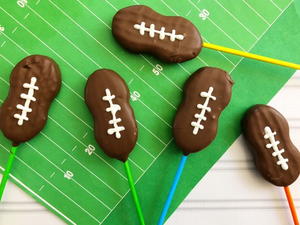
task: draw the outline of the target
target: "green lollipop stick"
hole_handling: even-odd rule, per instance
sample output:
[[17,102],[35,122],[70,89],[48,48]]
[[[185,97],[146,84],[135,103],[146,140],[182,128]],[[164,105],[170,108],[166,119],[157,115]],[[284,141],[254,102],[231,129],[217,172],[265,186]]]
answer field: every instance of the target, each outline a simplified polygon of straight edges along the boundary
[[145,222],[143,214],[139,200],[136,189],[134,184],[132,175],[131,170],[129,166],[128,162],[127,160],[124,164],[126,173],[128,178],[128,181],[133,198],[136,208],[137,212],[140,222],[141,225],[145,225]]
[[0,201],[1,201],[7,181],[8,181],[9,176],[13,163],[13,162],[15,158],[17,147],[18,146],[12,146],[9,158],[7,163],[6,168],[4,172],[2,180],[0,186]]

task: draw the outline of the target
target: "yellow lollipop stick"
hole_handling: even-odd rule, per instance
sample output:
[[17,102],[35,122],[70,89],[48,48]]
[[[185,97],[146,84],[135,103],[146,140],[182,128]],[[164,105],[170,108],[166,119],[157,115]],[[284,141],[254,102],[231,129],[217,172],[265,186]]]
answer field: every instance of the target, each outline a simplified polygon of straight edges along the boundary
[[271,58],[269,57],[262,56],[255,54],[250,53],[238,50],[225,47],[209,43],[205,43],[204,41],[203,46],[203,47],[223,52],[232,54],[244,57],[261,61],[278,65],[282,66],[287,67],[298,70],[300,69],[300,65],[298,64],[288,62]]

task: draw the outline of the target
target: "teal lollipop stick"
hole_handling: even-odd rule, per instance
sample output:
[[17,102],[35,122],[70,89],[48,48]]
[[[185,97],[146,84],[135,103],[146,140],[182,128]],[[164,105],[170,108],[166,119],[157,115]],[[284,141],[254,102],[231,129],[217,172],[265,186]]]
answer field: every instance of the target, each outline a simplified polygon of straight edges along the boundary
[[181,159],[175,176],[166,201],[163,208],[161,215],[159,219],[158,225],[163,225],[168,211],[175,193],[177,186],[183,171],[185,164],[186,164],[187,156],[183,155]]

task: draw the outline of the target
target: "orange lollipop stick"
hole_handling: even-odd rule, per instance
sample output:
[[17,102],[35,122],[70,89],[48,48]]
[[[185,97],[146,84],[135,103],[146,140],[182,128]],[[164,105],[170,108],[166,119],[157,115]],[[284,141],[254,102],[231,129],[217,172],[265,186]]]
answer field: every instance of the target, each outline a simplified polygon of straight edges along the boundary
[[295,225],[299,225],[299,222],[296,209],[292,196],[290,190],[288,186],[286,186],[285,188],[284,186],[284,190],[289,204],[290,209],[293,219]]

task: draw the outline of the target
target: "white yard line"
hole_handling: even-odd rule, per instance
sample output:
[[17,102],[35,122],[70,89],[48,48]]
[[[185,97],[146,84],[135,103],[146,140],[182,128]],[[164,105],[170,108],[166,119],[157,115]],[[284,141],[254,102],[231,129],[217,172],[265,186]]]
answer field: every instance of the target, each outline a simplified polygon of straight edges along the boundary
[[[31,13],[27,13],[24,17],[23,19],[25,19],[23,20],[27,19],[30,14]],[[29,7],[28,4],[27,7]]]
[[145,66],[144,65],[138,70],[141,71],[142,71]]
[[19,27],[18,26],[14,28],[11,33],[14,34],[16,32]]
[[84,98],[71,87],[66,83],[63,81],[62,80],[62,84],[66,87],[73,93],[83,101],[84,101]]
[[247,0],[243,0],[243,1],[256,15],[261,18],[264,22],[270,26],[271,24],[259,13],[248,3],[245,1]]
[[179,16],[179,14],[171,7],[163,0],[160,0],[161,2],[162,3],[171,11],[176,15]]
[[3,41],[0,47],[2,48],[6,43],[6,41]]
[[236,17],[227,9],[217,0],[214,0],[217,4],[225,10],[233,19],[237,22],[249,33],[254,37],[255,37],[256,40],[259,38],[248,28]]
[[[0,55],[0,57],[1,57],[9,64],[14,67],[15,65],[5,57],[2,55]],[[9,82],[5,80],[2,78],[4,82],[8,85],[9,85]],[[1,77],[0,76],[0,78],[1,78]]]
[[43,191],[42,190],[45,186],[46,185],[42,185],[38,191],[41,192],[39,191]]
[[0,80],[1,80],[8,85],[10,84],[6,81],[1,77],[0,76]]
[[71,114],[80,121],[84,124],[91,130],[93,131],[93,128],[78,116],[72,111],[68,108],[61,102],[56,98],[55,101],[57,102]]
[[50,176],[50,178],[53,178],[56,173],[54,171]]
[[148,106],[140,99],[137,101],[139,102],[147,108],[155,115],[165,124],[170,128],[173,127],[171,125],[162,118],[153,110]]
[[272,0],[269,1],[281,12],[284,11]]
[[140,3],[135,0],[131,0],[136,4],[139,5]]
[[[282,11],[269,26],[262,34],[256,42],[254,43],[253,44],[248,51],[249,52],[253,49],[258,42],[266,33],[271,27],[280,17],[289,7],[293,1],[294,0],[291,0],[289,4],[287,5],[285,9],[282,10]],[[232,73],[236,68],[245,58],[243,56],[235,66],[229,73]]]
[[[16,155],[16,159],[20,161],[22,163],[32,171],[43,180],[57,191],[65,197],[79,208],[93,219],[97,222],[99,223],[101,222],[97,219],[82,207],[72,199],[63,192],[53,184],[50,182],[39,173],[30,166],[25,162],[17,156]],[[6,149],[7,152],[10,152],[9,149],[8,149],[0,143],[0,144],[2,147],[2,148]],[[73,223],[75,224],[74,221]],[[34,193],[33,191],[32,193]]]
[[111,26],[106,23],[93,12],[85,5],[79,0],[75,0],[88,11],[96,18],[98,19],[96,20],[98,20],[102,23],[110,30],[113,28],[109,27]]
[[143,169],[135,162],[130,158],[128,156],[128,160],[133,164],[140,170],[143,172],[144,172],[144,169]]
[[147,131],[151,134],[152,134],[153,138],[154,137],[159,141],[165,146],[167,144],[163,141],[156,135],[150,130],[146,127],[140,122],[137,120],[136,120],[139,125],[141,126]]
[[103,0],[108,4],[116,11],[118,11],[118,9],[108,0]]
[[179,63],[177,64],[189,75],[191,75],[191,72],[190,72],[184,67]]
[[203,63],[205,66],[208,66],[208,62],[207,64],[203,59],[198,56],[197,55],[196,59]]
[[138,142],[136,143],[137,145],[138,146],[147,153],[154,159],[156,157],[145,148],[140,144]]
[[[109,210],[111,210],[111,208],[105,203],[89,191],[85,188],[78,182],[77,182],[75,178],[73,177],[71,180],[81,188],[95,199],[103,206]],[[30,147],[43,158],[48,162],[55,168],[58,170],[64,175],[66,171],[63,170],[51,161],[39,151],[29,143],[27,141],[26,144]],[[55,172],[54,171],[50,177],[51,179],[54,176]]]

